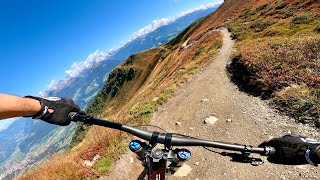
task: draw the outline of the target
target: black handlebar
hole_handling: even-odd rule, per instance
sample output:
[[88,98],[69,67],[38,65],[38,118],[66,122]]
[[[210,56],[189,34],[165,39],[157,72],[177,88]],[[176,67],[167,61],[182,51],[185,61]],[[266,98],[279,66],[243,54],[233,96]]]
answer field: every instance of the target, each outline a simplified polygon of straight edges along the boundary
[[145,140],[155,143],[159,143],[171,146],[201,146],[217,148],[223,149],[227,150],[238,151],[245,153],[256,153],[267,156],[273,155],[275,152],[275,148],[267,146],[263,147],[253,147],[249,145],[243,145],[239,144],[229,143],[214,141],[205,140],[191,137],[183,137],[174,135],[170,133],[165,133],[153,132],[144,130],[134,127],[129,126],[122,124],[99,119],[88,116],[80,115],[74,112],[69,113],[69,117],[72,121],[79,122],[83,122],[86,124],[90,124],[102,126],[123,131]]

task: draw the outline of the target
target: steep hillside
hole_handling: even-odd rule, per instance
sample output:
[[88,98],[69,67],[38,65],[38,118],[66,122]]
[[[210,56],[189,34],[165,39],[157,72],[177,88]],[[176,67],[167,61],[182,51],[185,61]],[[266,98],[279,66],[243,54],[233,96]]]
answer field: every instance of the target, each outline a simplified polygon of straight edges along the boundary
[[229,20],[227,24],[232,33],[234,38],[238,41],[237,46],[238,51],[234,56],[233,61],[229,68],[230,72],[233,73],[233,79],[237,83],[246,91],[272,100],[274,106],[281,111],[295,118],[300,122],[307,123],[320,127],[320,33],[319,29],[320,23],[320,2],[315,0],[303,1],[295,0],[289,1],[256,2],[251,6],[247,6],[236,19]]
[[204,17],[210,14],[215,11],[218,7],[218,5],[217,5],[210,8],[193,12],[185,15],[181,17],[166,25],[162,26],[151,32],[147,34],[143,35],[139,37],[133,41],[131,41],[126,44],[115,53],[110,59],[119,60],[124,60],[130,56],[131,54],[139,52],[148,49],[152,47],[155,47],[166,43],[176,36],[196,20],[202,17]]
[[[75,132],[79,132],[74,124],[67,127],[62,127],[51,125],[41,121],[31,121],[30,124],[28,119],[21,119],[13,124],[7,131],[0,132],[0,139],[1,137],[0,146],[8,148],[0,148],[0,178],[10,178],[29,170],[46,160],[53,154],[57,152],[63,152],[70,147],[70,141],[72,146],[82,139],[82,136]],[[184,15],[167,24],[160,27],[129,42],[117,50],[109,53],[105,58],[105,60],[94,63],[91,67],[83,70],[79,75],[67,78],[59,82],[56,86],[44,93],[49,96],[58,96],[71,98],[82,108],[86,107],[93,99],[101,89],[106,81],[111,70],[132,54],[167,42],[191,24],[195,20],[208,15],[218,7],[216,6],[209,8],[195,11]],[[20,131],[14,127],[21,127]],[[87,58],[93,58],[93,56]],[[82,129],[80,126],[78,129]],[[10,134],[14,136],[8,136]]]
[[208,31],[218,26],[227,26],[236,40],[237,51],[234,55],[234,59],[228,69],[232,75],[232,79],[246,92],[272,100],[274,106],[281,111],[297,119],[299,122],[312,124],[319,127],[319,114],[320,110],[319,97],[319,81],[320,73],[319,62],[320,56],[319,43],[320,3],[316,0],[295,0],[291,1],[287,0],[275,0],[271,1],[257,0],[244,0],[240,1],[230,0],[226,0],[202,25],[193,32],[193,37],[196,38],[200,37]]
[[[158,105],[162,104],[167,101],[178,86],[187,81],[188,76],[195,74],[199,68],[206,64],[207,60],[213,57],[222,44],[222,36],[217,32],[208,30],[207,34],[195,41],[188,41],[192,35],[192,33],[206,18],[196,22],[175,39],[163,46],[131,55],[128,59],[110,73],[109,77],[101,91],[98,94],[95,100],[91,102],[87,109],[89,113],[94,114],[101,112],[100,116],[104,118],[109,118],[115,121],[119,121],[130,124],[138,124],[149,121],[153,114],[156,110]],[[27,178],[35,178],[41,176],[45,176],[49,178],[74,177],[82,178],[86,176],[95,176],[107,172],[111,162],[115,160],[120,149],[124,148],[124,144],[120,142],[124,138],[124,134],[116,131],[104,128],[94,126],[88,130],[83,141],[72,149],[70,153],[65,157],[57,157],[45,166],[37,170],[32,174],[24,177]],[[84,160],[91,160],[98,154],[103,157],[91,168],[87,168],[83,166]]]
[[[235,55],[229,67],[232,79],[244,90],[264,98],[271,98],[278,108],[295,117],[302,122],[311,122],[318,127],[319,113],[319,40],[319,2],[314,0],[305,1],[299,0],[290,1],[278,0],[271,1],[259,0],[226,0],[215,13],[196,22],[168,43],[157,48],[135,54],[131,56],[111,73],[105,85],[88,107],[88,113],[116,121],[129,124],[137,124],[149,121],[159,105],[163,104],[172,96],[176,89],[184,83],[213,57],[222,44],[222,36],[214,30],[221,26],[227,26],[237,41],[236,46],[238,51]],[[119,151],[122,151],[125,145],[122,140],[126,138],[123,133],[104,128],[93,126],[87,131],[83,141],[72,149],[69,155],[56,158],[46,166],[25,177],[26,178],[48,177],[48,179],[95,177],[107,172],[110,164],[118,158]],[[93,157],[101,157],[92,166],[84,167],[83,161],[95,159]]]

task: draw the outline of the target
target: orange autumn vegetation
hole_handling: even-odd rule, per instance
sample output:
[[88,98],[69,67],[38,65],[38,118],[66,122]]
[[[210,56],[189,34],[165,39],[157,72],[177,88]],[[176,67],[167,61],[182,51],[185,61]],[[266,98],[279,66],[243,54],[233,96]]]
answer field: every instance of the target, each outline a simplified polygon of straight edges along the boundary
[[[99,112],[99,117],[127,124],[138,124],[149,121],[159,105],[165,103],[179,86],[184,83],[213,57],[222,44],[222,36],[214,30],[221,26],[227,26],[237,41],[237,51],[231,64],[236,66],[231,67],[237,79],[244,81],[247,89],[250,87],[260,95],[265,95],[266,98],[274,98],[274,102],[278,108],[305,122],[309,120],[317,125],[315,118],[319,117],[320,92],[319,87],[319,21],[320,5],[318,1],[312,0],[274,0],[270,1],[264,0],[226,0],[215,13],[196,22],[170,42],[160,47],[132,55],[112,72],[113,76],[108,81],[92,107],[102,107],[91,112]],[[123,133],[105,128],[93,126],[86,131],[83,140],[64,155],[58,155],[29,174],[24,175],[21,179],[79,179],[94,178],[108,172],[108,168],[126,146],[127,136]],[[92,160],[98,153],[101,157],[91,168],[83,166],[84,160]]]
[[[167,44],[160,47],[134,54],[111,72],[108,80],[101,92],[97,96],[101,99],[94,102],[95,106],[102,102],[103,104],[99,117],[126,124],[135,125],[150,121],[152,115],[157,109],[157,107],[167,101],[172,95],[177,88],[187,81],[190,76],[194,74],[212,58],[214,57],[218,50],[222,45],[222,35],[213,29],[208,31],[200,36],[194,37],[193,32],[201,26],[206,19],[205,18],[196,22],[179,36]],[[40,178],[51,179],[74,179],[95,178],[100,175],[108,172],[108,168],[113,161],[117,160],[118,156],[125,148],[128,135],[117,131],[101,127],[94,126],[85,131],[85,136],[81,143],[75,146],[66,154],[56,156],[41,167],[36,169],[30,173],[19,178],[22,179],[36,179]],[[84,167],[84,160],[91,160],[99,154],[100,157],[92,167]]]
[[[298,122],[307,123],[320,127],[320,22],[320,5],[319,1],[313,0],[278,0],[276,1],[255,2],[251,7],[246,7],[238,17],[227,22],[227,24],[235,39],[237,39],[238,51],[230,68],[232,72],[243,72],[241,73],[233,73],[237,83],[241,82],[248,91],[261,95],[265,98],[271,99],[273,106],[286,114],[295,118]],[[299,92],[299,88],[301,93],[295,94],[290,94]],[[308,92],[307,96],[304,92]]]

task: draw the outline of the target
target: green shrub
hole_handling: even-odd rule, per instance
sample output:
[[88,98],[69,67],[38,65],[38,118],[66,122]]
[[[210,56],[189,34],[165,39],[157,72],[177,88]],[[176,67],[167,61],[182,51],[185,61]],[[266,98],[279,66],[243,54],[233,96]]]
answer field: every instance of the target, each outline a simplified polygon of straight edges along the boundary
[[196,60],[205,50],[205,49],[206,48],[202,47],[197,50],[192,58],[192,60]]
[[281,9],[285,8],[288,4],[287,2],[282,2],[276,5],[276,9]]
[[295,24],[307,24],[313,21],[314,17],[314,15],[310,13],[308,14],[304,14],[296,16],[292,19],[292,23]]
[[268,5],[269,4],[266,4],[262,5],[256,8],[256,11],[260,11],[265,9]]
[[196,51],[195,54],[196,57],[200,55],[202,55],[200,54],[204,51],[204,47],[202,47]]
[[109,168],[110,168],[112,164],[112,160],[111,158],[107,156],[108,157],[105,157],[97,162],[97,164],[95,165],[97,169],[100,173],[105,173],[109,172]]
[[318,33],[320,33],[320,23],[318,23],[315,28],[314,31]]
[[222,47],[222,44],[219,42],[215,42],[211,44],[209,48],[209,50],[214,50],[218,49]]
[[158,106],[157,102],[153,101],[151,101],[146,103],[135,107],[131,110],[130,111],[130,119],[142,118],[146,120],[148,120],[152,117],[154,112],[156,112]]
[[111,99],[115,97],[124,83],[133,79],[135,74],[135,69],[132,67],[128,67],[120,68],[118,67],[111,71],[110,73],[107,81],[102,88],[95,98],[89,104],[86,109],[86,113],[91,115],[93,116],[97,115],[101,113],[108,99]]
[[228,29],[231,32],[232,36],[231,34],[232,39],[242,40],[243,39],[242,37],[245,33],[247,28],[246,27],[242,21],[238,20],[238,21],[228,23],[227,25]]
[[175,89],[173,88],[169,88],[167,89],[159,95],[159,96],[156,102],[157,102],[157,104],[161,105],[165,103],[165,101],[166,103],[168,99],[171,98],[173,93],[174,93]]
[[291,85],[276,94],[275,98],[273,98],[273,102],[276,104],[278,109],[284,111],[289,115],[295,118],[298,122],[312,124],[319,127],[320,123],[319,119],[320,115],[320,89],[311,90],[304,85]]
[[252,12],[248,9],[245,9],[240,16],[242,18],[248,18],[254,13],[250,13]]
[[[286,8],[282,8],[279,13],[285,15],[286,18],[290,17],[294,15],[300,10],[303,8],[305,8],[305,4],[303,3],[299,3],[297,4],[291,5]],[[279,9],[282,6],[284,5],[282,5],[280,6],[279,4]]]
[[254,22],[250,25],[251,30],[252,29],[256,32],[260,32],[262,31],[271,25],[273,24],[270,22],[262,22],[256,21]]

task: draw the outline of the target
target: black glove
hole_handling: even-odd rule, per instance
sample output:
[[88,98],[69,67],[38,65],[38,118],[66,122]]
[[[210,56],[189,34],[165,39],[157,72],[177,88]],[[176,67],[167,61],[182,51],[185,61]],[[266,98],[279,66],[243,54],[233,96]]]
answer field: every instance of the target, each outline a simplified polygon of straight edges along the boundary
[[34,119],[40,119],[44,121],[49,123],[58,125],[65,126],[69,125],[71,123],[71,119],[68,116],[70,112],[78,112],[80,111],[80,107],[73,102],[73,100],[66,98],[53,97],[43,98],[31,96],[26,96],[26,98],[30,98],[35,99],[39,101],[41,105],[41,109],[35,114],[31,117]]
[[266,146],[270,146],[274,147],[276,151],[274,155],[268,157],[268,161],[272,163],[292,165],[297,165],[310,163],[311,164],[317,166],[317,164],[320,164],[320,158],[316,153],[318,149],[319,151],[320,146],[320,142],[317,142],[316,140],[308,138],[302,136],[292,135],[285,135],[285,136],[278,138],[271,139],[270,141],[261,143],[259,146],[260,147]]

